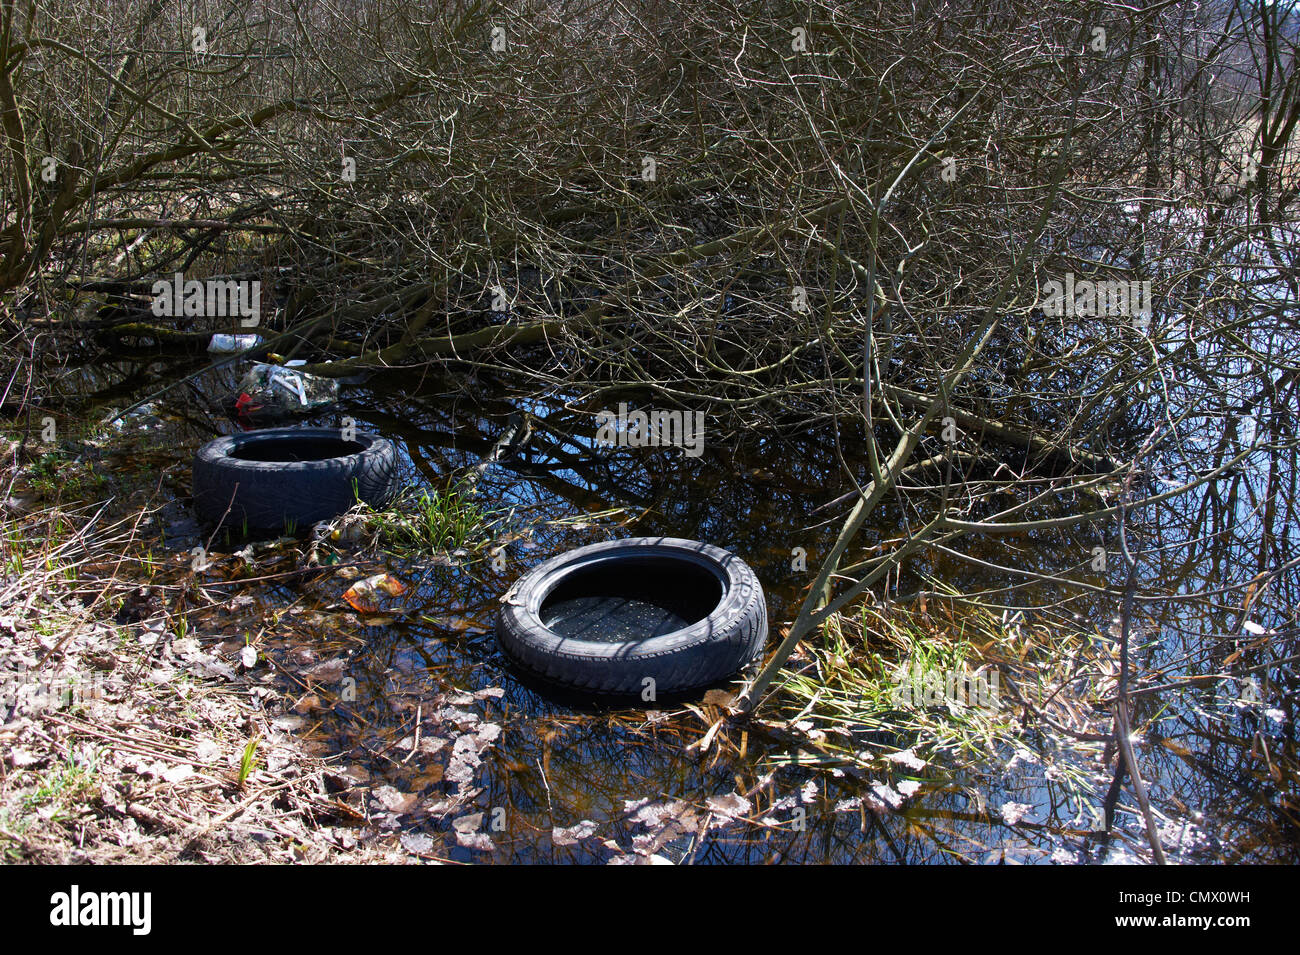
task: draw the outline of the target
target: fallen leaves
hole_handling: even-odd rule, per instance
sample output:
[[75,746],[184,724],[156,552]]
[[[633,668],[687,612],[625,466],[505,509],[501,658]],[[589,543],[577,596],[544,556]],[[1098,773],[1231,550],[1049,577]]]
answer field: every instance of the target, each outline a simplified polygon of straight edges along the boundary
[[649,831],[632,836],[632,855],[621,852],[616,843],[607,842],[606,846],[618,850],[610,864],[673,864],[673,860],[664,855],[664,850],[685,855],[683,844],[693,843],[704,831],[728,827],[745,819],[752,809],[751,801],[737,792],[707,797],[703,816],[696,807],[684,800],[657,802],[646,799],[624,801],[625,821],[633,827],[642,827]]
[[12,766],[16,768],[23,768],[40,764],[46,760],[44,756],[22,747],[15,747],[10,750],[9,756],[9,760]]
[[164,769],[161,774],[161,777],[164,781],[175,784],[182,782],[196,774],[196,770],[193,766],[186,764],[177,764]]
[[652,803],[649,799],[625,802],[625,810],[630,812],[628,823],[646,827],[650,831],[633,836],[633,852],[641,860],[624,860],[643,864],[656,856],[665,845],[685,837],[697,835],[704,824],[697,811],[688,803],[682,800],[665,803]]
[[898,810],[903,804],[905,798],[892,787],[886,783],[874,780],[871,784],[871,796],[864,795],[864,799],[872,809],[880,813]]

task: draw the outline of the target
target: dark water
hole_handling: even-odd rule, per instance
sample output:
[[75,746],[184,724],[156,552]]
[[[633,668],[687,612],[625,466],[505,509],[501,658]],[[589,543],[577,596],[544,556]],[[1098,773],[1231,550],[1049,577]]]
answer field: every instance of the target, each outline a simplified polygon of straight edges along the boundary
[[580,596],[548,603],[542,615],[543,624],[561,636],[595,642],[616,643],[646,639],[676,631],[690,625],[694,620],[675,611],[662,603],[644,599],[605,595],[601,596]]

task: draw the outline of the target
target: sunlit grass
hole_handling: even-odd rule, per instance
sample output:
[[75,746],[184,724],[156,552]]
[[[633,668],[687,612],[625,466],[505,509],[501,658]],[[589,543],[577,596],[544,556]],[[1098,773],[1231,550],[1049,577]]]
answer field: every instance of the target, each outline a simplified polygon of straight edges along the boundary
[[856,614],[833,617],[799,663],[788,667],[780,704],[783,715],[812,728],[818,754],[810,760],[806,752],[798,756],[802,765],[856,766],[877,771],[901,766],[891,758],[906,750],[925,765],[924,776],[1000,772],[1017,753],[1033,752],[1050,771],[1052,779],[1080,799],[1093,789],[1090,761],[1096,754],[1096,744],[1053,729],[1052,723],[1078,732],[1093,730],[1094,704],[1113,688],[1112,660],[1088,632],[1057,618],[1032,623],[1003,617],[984,608],[952,605],[942,595],[931,600],[929,607],[861,607]]
[[79,813],[82,803],[96,794],[98,787],[98,753],[82,758],[68,757],[58,764],[35,776],[34,785],[21,796],[16,807],[11,804],[4,814],[5,829],[16,835],[28,830],[36,815],[48,822],[56,822],[74,817]]
[[375,535],[383,548],[399,557],[415,558],[440,553],[451,553],[462,550],[473,552],[480,550],[491,541],[502,521],[501,513],[479,502],[475,497],[456,486],[443,489],[409,489],[398,495],[394,502],[380,511],[361,503],[354,512],[363,527],[363,535]]
[[246,745],[243,751],[237,778],[238,786],[242,789],[253,771],[257,766],[256,753],[260,739],[260,734],[251,738]]

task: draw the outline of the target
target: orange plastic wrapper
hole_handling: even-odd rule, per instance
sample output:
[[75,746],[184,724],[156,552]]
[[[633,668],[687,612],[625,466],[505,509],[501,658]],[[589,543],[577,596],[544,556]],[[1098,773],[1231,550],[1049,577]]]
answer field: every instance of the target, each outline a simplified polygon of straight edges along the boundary
[[369,615],[378,613],[383,596],[396,597],[404,593],[407,588],[403,582],[388,574],[379,574],[353,584],[342,596],[343,600],[360,613]]

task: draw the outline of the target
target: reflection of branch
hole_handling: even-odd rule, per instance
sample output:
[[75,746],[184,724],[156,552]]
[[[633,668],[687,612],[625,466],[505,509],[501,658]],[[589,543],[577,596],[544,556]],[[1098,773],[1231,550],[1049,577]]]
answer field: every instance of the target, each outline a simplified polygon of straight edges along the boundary
[[[1120,469],[1120,464],[1111,457],[1090,452],[1080,447],[1063,443],[1061,436],[1051,440],[1044,437],[983,416],[949,406],[945,413],[952,417],[964,432],[990,436],[995,440],[1023,448],[1065,467],[1082,462],[1100,471],[1113,471]],[[930,401],[925,395],[884,383],[881,388],[904,405],[917,410],[924,409]]]
[[[540,466],[537,475],[550,491],[566,499],[578,509],[584,509],[599,497],[593,489],[603,492],[612,499],[626,501],[641,507],[651,507],[652,500],[631,490],[625,485],[616,485],[607,474],[602,473],[604,462],[598,459],[566,456],[555,468]],[[492,452],[492,440],[479,432],[467,433],[467,423],[462,422],[453,430],[440,431],[413,427],[408,416],[398,416],[368,409],[357,416],[381,432],[401,438],[422,472],[431,481],[436,476],[431,467],[422,466],[421,449],[436,447],[466,452],[482,458]],[[556,474],[555,470],[571,470],[583,479],[587,486],[569,481]],[[508,402],[492,402],[493,409],[503,413],[514,409]],[[504,458],[498,463],[512,471],[523,472],[523,468]],[[545,454],[548,445],[534,437],[532,446]],[[546,420],[533,415],[533,424],[544,424]]]
[[1120,648],[1120,668],[1115,713],[1116,738],[1122,757],[1111,792],[1117,794],[1125,766],[1133,783],[1133,789],[1143,816],[1147,834],[1156,862],[1165,866],[1166,861],[1144,782],[1132,747],[1128,689],[1129,671],[1129,642],[1134,590],[1136,585],[1137,565],[1127,541],[1127,521],[1128,501],[1132,484],[1138,472],[1141,459],[1152,447],[1156,435],[1154,431],[1135,459],[1133,468],[1126,478],[1119,511],[1119,540],[1126,567],[1126,576],[1121,619]]

